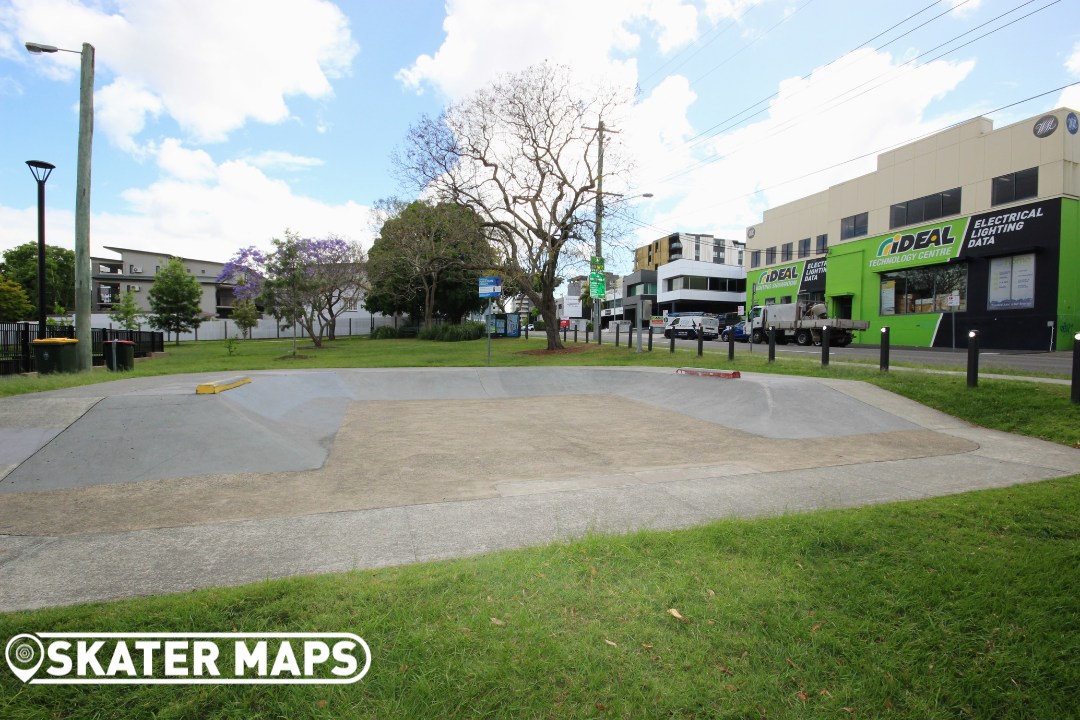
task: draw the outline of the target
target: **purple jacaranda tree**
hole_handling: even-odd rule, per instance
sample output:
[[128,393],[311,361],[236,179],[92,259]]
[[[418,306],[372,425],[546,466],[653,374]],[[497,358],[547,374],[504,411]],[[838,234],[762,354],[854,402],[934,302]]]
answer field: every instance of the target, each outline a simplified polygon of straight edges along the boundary
[[321,347],[324,335],[334,340],[336,319],[343,311],[355,307],[365,288],[364,252],[358,244],[335,236],[315,239],[301,237],[292,231],[286,230],[284,239],[273,239],[274,250],[267,254],[254,247],[243,248],[226,265],[218,281],[234,283],[236,298],[253,300],[278,320],[289,325],[299,324],[309,336],[316,347]]

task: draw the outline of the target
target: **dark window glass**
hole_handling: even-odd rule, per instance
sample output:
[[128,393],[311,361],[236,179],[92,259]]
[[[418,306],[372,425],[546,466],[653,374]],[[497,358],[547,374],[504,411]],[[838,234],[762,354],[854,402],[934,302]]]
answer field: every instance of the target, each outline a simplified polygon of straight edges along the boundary
[[907,202],[892,205],[890,209],[890,229],[902,226],[908,224],[907,215]]
[[868,234],[868,213],[864,212],[854,216],[854,237],[862,236]]
[[776,261],[776,247],[770,247],[765,250],[765,264],[768,265],[774,264]]
[[810,254],[810,238],[806,238],[800,240],[798,244],[798,255],[799,259],[808,257]]
[[1016,172],[1015,175],[1015,200],[1037,197],[1038,193],[1038,167]]
[[761,251],[751,251],[751,268],[758,268],[761,264]]
[[866,235],[868,230],[868,213],[861,213],[841,219],[841,239],[843,240],[864,235]]
[[942,194],[939,193],[922,198],[923,208],[923,220],[927,222],[942,217]]
[[1038,169],[1037,167],[997,177],[992,180],[992,206],[1038,196]]
[[828,237],[826,233],[822,235],[818,235],[816,239],[816,254],[824,254],[827,252],[828,244]]
[[961,188],[955,188],[941,193],[941,217],[960,214],[961,210]]
[[907,224],[917,224],[925,221],[924,205],[923,198],[916,198],[918,199],[909,200],[907,204]]
[[783,262],[787,262],[793,260],[793,243],[786,243],[782,245],[781,260]]

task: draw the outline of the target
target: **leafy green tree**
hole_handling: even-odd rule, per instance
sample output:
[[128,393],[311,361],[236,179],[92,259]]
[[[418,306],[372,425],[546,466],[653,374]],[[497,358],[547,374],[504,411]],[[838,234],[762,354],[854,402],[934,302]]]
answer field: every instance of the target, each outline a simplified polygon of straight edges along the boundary
[[201,289],[198,281],[177,258],[169,258],[164,267],[157,275],[149,291],[150,315],[150,322],[153,327],[163,331],[176,333],[175,343],[179,345],[179,333],[195,329],[202,323],[202,315],[200,305]]
[[128,289],[122,297],[119,303],[115,305],[109,313],[110,319],[126,330],[133,331],[138,329],[140,324],[140,316],[142,312],[137,303],[133,291]]
[[34,315],[34,306],[30,301],[22,285],[4,277],[0,276],[0,322],[15,322],[28,319]]
[[428,327],[437,313],[454,321],[481,305],[476,289],[478,278],[495,263],[495,255],[485,236],[479,216],[467,207],[447,202],[432,205],[422,201],[407,203],[390,201],[382,208],[388,215],[369,255],[369,275],[372,288],[364,307],[388,313],[404,311],[415,316],[419,305],[423,324]]
[[259,320],[260,314],[254,302],[249,299],[242,299],[237,302],[232,311],[230,317],[241,332],[245,338],[250,338],[250,331],[257,326]]
[[[46,246],[45,259],[46,309],[50,310],[59,305],[66,308],[75,307],[75,256],[74,251],[55,246]],[[32,315],[37,313],[38,283],[38,246],[34,241],[4,251],[3,260],[0,264],[0,274],[22,286],[33,307]]]

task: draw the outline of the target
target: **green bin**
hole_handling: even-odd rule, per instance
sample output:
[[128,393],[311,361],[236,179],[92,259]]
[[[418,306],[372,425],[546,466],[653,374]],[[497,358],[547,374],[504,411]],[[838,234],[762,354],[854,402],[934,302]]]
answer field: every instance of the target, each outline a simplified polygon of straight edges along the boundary
[[34,352],[36,370],[40,374],[45,374],[78,371],[77,346],[77,340],[69,338],[46,338],[32,341]]
[[134,366],[134,358],[135,342],[124,340],[111,340],[103,342],[103,351],[105,363],[109,370],[116,371],[125,371],[132,370]]

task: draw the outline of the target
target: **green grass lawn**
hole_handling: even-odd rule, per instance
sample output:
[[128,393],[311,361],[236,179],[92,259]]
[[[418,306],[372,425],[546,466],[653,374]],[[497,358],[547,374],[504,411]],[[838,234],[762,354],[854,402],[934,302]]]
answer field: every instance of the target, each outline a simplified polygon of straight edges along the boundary
[[447,562],[272,582],[113,603],[0,615],[0,639],[27,631],[354,632],[370,644],[373,660],[369,675],[354,685],[269,687],[201,686],[53,687],[23,686],[6,672],[0,674],[0,718],[410,718],[433,717],[624,718],[1075,718],[1080,670],[1080,476],[1030,485],[921,501],[766,519],[724,521],[691,530],[606,537]]

